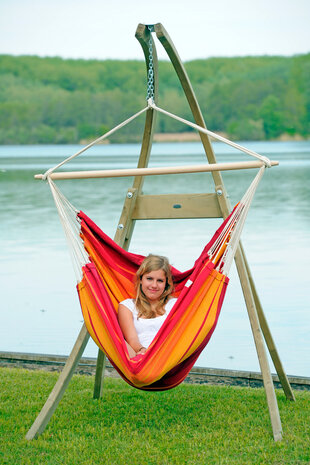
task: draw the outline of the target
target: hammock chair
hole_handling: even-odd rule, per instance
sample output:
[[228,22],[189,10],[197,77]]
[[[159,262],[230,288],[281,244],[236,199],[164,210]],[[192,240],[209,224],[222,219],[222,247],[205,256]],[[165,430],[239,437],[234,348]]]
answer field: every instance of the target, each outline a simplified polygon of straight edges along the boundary
[[246,216],[255,191],[265,169],[264,165],[260,169],[246,193],[207,244],[191,269],[181,272],[172,267],[172,272],[175,289],[176,303],[145,354],[130,359],[122,332],[119,326],[117,316],[118,304],[125,299],[135,297],[134,284],[134,275],[145,257],[124,250],[111,239],[84,213],[75,209],[64,196],[49,176],[47,178],[67,236],[78,277],[77,288],[85,324],[91,337],[108,358],[123,379],[132,386],[145,390],[165,390],[175,387],[183,381],[210,339],[218,320],[228,282],[228,272],[235,253]]

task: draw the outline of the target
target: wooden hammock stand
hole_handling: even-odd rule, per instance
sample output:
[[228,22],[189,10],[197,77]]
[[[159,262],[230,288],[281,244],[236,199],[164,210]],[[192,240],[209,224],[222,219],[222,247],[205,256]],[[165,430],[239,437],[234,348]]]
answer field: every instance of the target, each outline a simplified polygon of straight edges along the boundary
[[[226,191],[220,171],[224,169],[239,169],[252,166],[245,166],[242,162],[229,167],[217,164],[209,136],[205,133],[199,132],[208,162],[202,171],[211,171],[215,187],[215,193],[197,194],[142,195],[144,176],[150,174],[167,174],[161,169],[155,173],[147,168],[151,151],[156,113],[151,107],[146,110],[145,126],[137,170],[127,170],[130,174],[121,174],[122,170],[118,170],[113,176],[135,176],[132,188],[128,190],[114,239],[123,249],[128,249],[133,232],[136,220],[148,219],[205,218],[226,218],[231,210]],[[251,326],[264,384],[271,422],[274,440],[278,441],[282,439],[282,430],[280,416],[266,351],[267,347],[287,399],[296,400],[284,370],[264,314],[241,242],[235,256],[235,260]],[[184,67],[168,34],[162,25],[159,23],[151,26],[139,24],[136,31],[136,37],[143,49],[147,67],[149,70],[149,44],[150,38],[153,46],[154,100],[156,104],[158,92],[158,69],[157,54],[151,32],[155,32],[157,37],[167,52],[182,86],[196,124],[206,129],[206,127],[199,105]],[[90,336],[84,323],[60,376],[41,411],[26,435],[29,441],[43,432],[62,397],[88,342]],[[101,398],[102,392],[106,356],[99,350],[98,355],[93,398]],[[55,173],[51,177],[73,177],[60,173]],[[262,162],[257,161],[251,162],[256,167],[261,166]],[[169,173],[181,172],[176,168]],[[183,208],[172,208],[177,204]],[[103,172],[96,176],[104,177]]]

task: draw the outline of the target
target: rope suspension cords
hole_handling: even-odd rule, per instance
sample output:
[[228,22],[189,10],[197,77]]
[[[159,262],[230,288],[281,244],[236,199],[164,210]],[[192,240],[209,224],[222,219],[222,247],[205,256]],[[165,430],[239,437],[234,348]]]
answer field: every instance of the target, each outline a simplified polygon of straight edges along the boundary
[[[45,180],[49,177],[51,179],[72,179],[135,176],[162,175],[167,174],[189,173],[247,169],[276,166],[280,163],[261,155],[256,152],[238,144],[205,128],[169,112],[157,106],[152,98],[149,98],[146,107],[136,113],[84,147],[80,150],[53,167],[49,169],[43,174],[36,174],[34,178]],[[211,164],[178,166],[154,168],[146,168],[107,170],[85,171],[71,171],[55,172],[58,169],[100,142],[106,139],[144,113],[150,109],[161,113],[213,138],[255,158],[257,161],[243,161]]]
[[[124,380],[134,387],[145,390],[166,390],[174,387],[183,381],[210,339],[217,324],[229,279],[228,275],[239,241],[242,229],[255,192],[266,168],[278,163],[234,143],[202,127],[181,118],[158,107],[154,102],[153,95],[148,94],[147,106],[73,155],[42,174],[34,177],[47,180],[51,190],[68,243],[77,279],[77,289],[84,319],[88,332]],[[224,221],[204,248],[191,269],[182,272],[173,267],[171,269],[174,281],[176,302],[144,355],[138,355],[134,358],[130,359],[124,338],[117,319],[118,304],[128,298],[135,298],[134,277],[144,257],[124,250],[109,237],[83,212],[73,207],[53,181],[58,178],[126,176],[143,176],[147,175],[232,169],[249,168],[243,162],[224,164],[161,168],[138,168],[134,170],[121,170],[89,172],[64,172],[54,173],[57,169],[131,122],[146,111],[155,111],[160,112],[214,138],[232,146],[256,158],[250,167],[259,167],[258,172],[244,196]],[[149,75],[150,89],[154,83]]]

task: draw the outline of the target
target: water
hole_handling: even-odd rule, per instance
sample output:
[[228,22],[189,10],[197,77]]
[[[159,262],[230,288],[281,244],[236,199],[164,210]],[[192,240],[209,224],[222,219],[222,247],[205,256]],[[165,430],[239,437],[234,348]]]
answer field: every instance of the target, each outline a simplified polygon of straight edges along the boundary
[[[54,204],[47,184],[33,179],[33,174],[43,172],[80,148],[75,146],[1,146],[0,150],[1,248],[1,277],[0,350],[56,354],[69,354],[81,327],[82,319],[75,287],[75,278],[68,251]],[[246,142],[245,146],[280,162],[280,166],[267,171],[254,199],[242,237],[244,247],[267,319],[286,372],[293,375],[310,376],[310,344],[309,279],[308,275],[310,226],[309,190],[310,162],[310,142]],[[233,266],[230,276],[231,280],[217,328],[210,342],[196,364],[211,367],[260,371],[249,322],[236,272]],[[175,266],[181,269],[189,268],[221,221],[220,220],[169,220],[137,223],[130,250],[144,254],[152,252],[167,255]],[[132,184],[132,178],[63,181],[57,183],[74,206],[85,211],[108,234],[113,237],[127,190]],[[104,169],[136,167],[140,145],[98,145],[70,163],[66,169]],[[144,193],[201,192],[214,192],[213,183],[210,173],[146,177]],[[205,159],[200,143],[154,144],[150,166],[204,163]],[[239,200],[254,176],[254,170],[222,173],[232,205]],[[214,147],[219,162],[250,159],[219,142]],[[97,348],[91,340],[84,353],[88,356],[96,356]]]

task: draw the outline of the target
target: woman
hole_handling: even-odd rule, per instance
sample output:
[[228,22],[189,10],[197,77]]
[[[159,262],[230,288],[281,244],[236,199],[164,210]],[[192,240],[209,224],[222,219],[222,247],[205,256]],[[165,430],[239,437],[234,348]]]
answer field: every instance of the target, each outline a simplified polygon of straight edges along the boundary
[[136,274],[136,299],[126,299],[119,304],[118,313],[119,324],[124,336],[128,349],[129,357],[132,358],[139,354],[144,354],[168,315],[177,299],[171,297],[173,290],[173,285],[170,265],[166,257],[154,255],[149,255],[142,263]]

